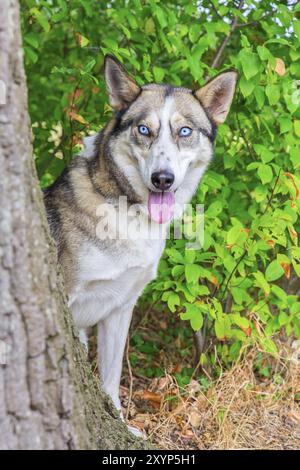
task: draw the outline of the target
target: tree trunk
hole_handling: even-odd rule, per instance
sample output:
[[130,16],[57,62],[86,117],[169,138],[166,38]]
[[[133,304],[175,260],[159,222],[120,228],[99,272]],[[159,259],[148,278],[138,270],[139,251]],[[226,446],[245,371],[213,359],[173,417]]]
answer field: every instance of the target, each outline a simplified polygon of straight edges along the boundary
[[1,0],[0,11],[0,119],[0,274],[0,363],[0,448],[5,449],[135,449],[144,448],[146,444],[132,436],[118,417],[109,398],[102,392],[99,382],[93,375],[79,341],[66,305],[61,274],[56,262],[55,247],[49,235],[42,198],[37,179],[32,154],[30,124],[27,109],[27,96],[22,54],[19,21],[19,5],[17,0]]

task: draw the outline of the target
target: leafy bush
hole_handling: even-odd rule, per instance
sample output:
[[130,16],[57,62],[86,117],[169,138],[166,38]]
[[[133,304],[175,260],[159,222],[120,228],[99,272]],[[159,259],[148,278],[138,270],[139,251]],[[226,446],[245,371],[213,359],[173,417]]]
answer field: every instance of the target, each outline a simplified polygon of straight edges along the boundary
[[[104,125],[110,114],[102,73],[103,57],[108,52],[115,54],[135,76],[139,83],[155,81],[193,87],[227,68],[237,68],[240,76],[237,94],[227,122],[219,128],[214,161],[207,172],[194,199],[195,204],[205,204],[205,238],[202,250],[186,250],[186,239],[169,241],[160,265],[158,277],[147,289],[142,301],[178,314],[196,330],[205,325],[223,363],[230,363],[238,356],[241,346],[256,342],[265,351],[276,355],[276,344],[271,338],[280,331],[300,337],[300,303],[299,299],[300,253],[298,242],[300,203],[300,149],[300,4],[275,1],[220,2],[216,1],[191,2],[187,0],[171,1],[113,0],[108,4],[94,0],[52,1],[24,0],[22,4],[22,20],[29,91],[30,112],[33,124],[35,154],[38,172],[43,186],[50,184],[77,151],[83,135],[97,130]],[[208,353],[201,355],[202,365],[215,359],[215,355]],[[195,224],[195,213],[190,223]]]

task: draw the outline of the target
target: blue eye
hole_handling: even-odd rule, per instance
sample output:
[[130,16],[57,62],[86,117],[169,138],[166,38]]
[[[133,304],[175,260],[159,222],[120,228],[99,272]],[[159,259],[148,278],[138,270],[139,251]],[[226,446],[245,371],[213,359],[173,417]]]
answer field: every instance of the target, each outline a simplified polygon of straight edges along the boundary
[[188,127],[182,127],[179,132],[179,136],[182,137],[186,137],[191,135],[192,131],[192,129]]
[[148,135],[150,134],[150,130],[144,125],[140,125],[139,127],[138,125],[138,130],[140,134],[144,135]]

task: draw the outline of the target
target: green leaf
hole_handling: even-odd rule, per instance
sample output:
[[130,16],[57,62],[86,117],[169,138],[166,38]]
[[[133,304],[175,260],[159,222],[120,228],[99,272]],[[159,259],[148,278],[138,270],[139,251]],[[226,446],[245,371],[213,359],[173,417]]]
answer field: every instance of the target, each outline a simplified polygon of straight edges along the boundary
[[145,24],[145,32],[150,35],[155,33],[155,24],[152,18],[148,18]]
[[202,327],[203,323],[203,316],[201,311],[197,305],[195,304],[191,304],[185,303],[184,305],[185,311],[180,314],[181,319],[186,320],[190,320],[191,325],[194,331],[197,331]]
[[283,289],[276,285],[273,285],[271,289],[271,291],[276,297],[282,301],[286,302],[287,298],[287,294],[286,293]]
[[189,250],[187,250],[189,249],[185,250],[185,259],[187,263],[193,264],[195,260],[196,256],[196,251],[191,249]]
[[188,283],[194,283],[198,282],[201,272],[201,267],[195,264],[187,264],[185,267],[185,276]]
[[300,313],[300,302],[294,302],[290,309],[290,311],[292,315],[297,315],[295,314]]
[[290,117],[285,116],[281,116],[279,119],[280,128],[280,132],[283,133],[290,132],[292,129],[292,121]]
[[265,92],[268,98],[270,105],[272,105],[277,104],[280,98],[280,90],[278,85],[272,84],[268,84],[266,87]]
[[297,137],[300,137],[300,120],[296,120],[298,119],[294,120],[294,131]]
[[222,211],[223,206],[222,201],[215,201],[211,203],[208,208],[205,212],[205,218],[214,218],[219,215]]
[[293,23],[293,27],[294,31],[300,41],[300,20],[295,20]]
[[276,153],[272,152],[266,148],[265,147],[261,153],[261,158],[264,163],[267,163],[273,160],[275,156],[275,154]]
[[202,329],[203,323],[203,317],[201,313],[202,312],[198,312],[198,315],[191,318],[190,322],[193,330],[196,331],[200,330],[201,327]]
[[278,352],[277,347],[273,340],[270,338],[263,338],[261,341],[261,343],[265,351],[270,354],[274,356],[276,356]]
[[38,10],[38,8],[34,7],[35,8],[31,8],[30,11],[31,15],[35,17],[36,20],[40,25],[47,34],[50,30],[50,24],[47,18],[43,13],[42,11]]
[[200,285],[197,290],[197,294],[200,296],[205,296],[210,294],[210,292],[207,286],[201,285]]
[[177,265],[172,268],[172,275],[175,279],[176,278],[183,274],[184,272],[184,266],[182,265]]
[[279,44],[286,45],[291,47],[291,45],[287,39],[281,38],[277,38],[275,39],[270,39],[264,43],[267,44]]
[[267,268],[265,274],[266,280],[270,282],[274,281],[278,279],[284,274],[284,270],[281,266],[277,260],[275,260],[271,262]]
[[179,306],[180,304],[180,300],[179,295],[175,293],[171,293],[168,298],[167,301],[168,306],[171,312],[175,312],[176,308],[176,306]]
[[201,30],[201,25],[196,23],[195,23],[190,27],[189,32],[189,38],[192,43],[195,43],[199,37]]
[[163,79],[165,74],[165,70],[159,67],[155,66],[153,68],[153,73],[155,81],[158,83],[162,82]]
[[84,71],[88,73],[89,72],[92,70],[96,63],[96,61],[97,60],[93,59],[91,60],[85,65],[84,70]]
[[28,46],[24,46],[24,50],[26,58],[33,63],[36,63],[38,60],[38,56],[36,52],[30,47]]
[[239,57],[245,77],[248,80],[257,74],[259,71],[260,62],[257,54],[254,53],[250,50],[246,49],[242,49],[239,54]]
[[218,339],[223,340],[225,339],[226,335],[226,328],[225,321],[222,319],[217,319],[215,322],[214,326],[216,335]]
[[281,311],[278,316],[278,322],[280,326],[280,327],[284,325],[285,325],[290,322],[290,318],[285,311]]
[[239,81],[239,86],[242,93],[245,98],[252,94],[252,93],[255,88],[255,84],[253,81],[249,80],[247,80],[243,75]]
[[247,329],[250,327],[250,323],[248,319],[244,317],[243,317],[239,314],[232,314],[231,317],[236,325],[237,325],[241,328],[246,330]]
[[268,296],[270,292],[270,286],[266,280],[264,276],[261,272],[255,272],[257,273],[253,273],[253,275],[255,279],[255,284],[263,290],[266,296]]
[[230,229],[227,234],[226,240],[228,245],[234,245],[241,234],[241,227],[240,225],[236,225]]
[[39,35],[34,33],[29,33],[24,36],[24,41],[34,48],[37,49],[39,48]]
[[265,95],[263,87],[259,86],[255,86],[254,93],[257,103],[260,109],[261,108],[262,108],[264,104],[265,100]]
[[83,48],[87,46],[89,43],[90,42],[89,39],[82,35],[78,35],[80,36],[79,42],[81,47],[83,47]]
[[268,60],[272,55],[268,48],[267,48],[263,46],[258,46],[257,49],[258,54],[261,60]]
[[266,184],[272,181],[273,176],[273,172],[271,166],[269,165],[264,164],[260,164],[258,168],[258,174],[263,184]]
[[167,25],[168,24],[166,18],[164,10],[161,7],[157,6],[156,6],[155,11],[156,16],[159,22],[161,28],[164,29]]

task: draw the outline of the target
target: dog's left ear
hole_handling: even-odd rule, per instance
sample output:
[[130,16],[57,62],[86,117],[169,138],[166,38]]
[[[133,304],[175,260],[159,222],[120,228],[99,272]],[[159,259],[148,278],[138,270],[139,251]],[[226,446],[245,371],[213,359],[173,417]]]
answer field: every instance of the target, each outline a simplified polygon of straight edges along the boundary
[[109,95],[110,105],[116,110],[120,110],[126,107],[137,97],[140,92],[140,87],[136,83],[127,73],[123,66],[114,56],[110,55],[106,55],[105,60],[105,78],[108,91]]
[[195,95],[199,100],[203,107],[205,108],[209,115],[216,124],[220,124],[224,122],[229,111],[234,94],[238,76],[237,72],[233,71],[229,71],[221,74],[196,91]]

